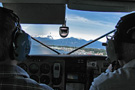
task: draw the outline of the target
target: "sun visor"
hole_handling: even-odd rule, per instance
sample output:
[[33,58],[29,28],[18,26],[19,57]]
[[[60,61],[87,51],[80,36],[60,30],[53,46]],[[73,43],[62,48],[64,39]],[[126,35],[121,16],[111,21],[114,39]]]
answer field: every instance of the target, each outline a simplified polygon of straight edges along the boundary
[[20,21],[21,23],[36,24],[63,24],[65,21],[65,4],[54,4],[38,3],[3,3],[3,6],[10,9],[14,10],[15,13],[20,17]]
[[134,11],[135,9],[135,0],[69,0],[68,3],[68,8],[73,9],[81,10],[96,11],[112,12],[127,12]]

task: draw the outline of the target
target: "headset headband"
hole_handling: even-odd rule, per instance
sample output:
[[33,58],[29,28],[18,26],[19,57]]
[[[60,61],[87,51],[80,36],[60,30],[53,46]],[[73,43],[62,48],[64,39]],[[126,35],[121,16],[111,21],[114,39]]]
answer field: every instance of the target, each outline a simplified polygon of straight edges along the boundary
[[19,22],[19,17],[14,13],[12,12],[14,11],[5,8],[0,8],[1,9],[2,9],[3,13],[7,15],[5,16],[9,16],[15,23],[15,29],[12,34],[12,44],[10,54],[11,59],[14,59],[18,61],[22,61],[26,59],[26,57],[29,53],[30,51],[31,41],[31,37],[21,29],[21,26]]
[[116,26],[116,30],[117,29],[114,35],[114,40],[117,42],[131,43],[135,43],[135,13],[130,13],[132,14],[129,14],[125,16],[121,17],[121,18],[118,22]]

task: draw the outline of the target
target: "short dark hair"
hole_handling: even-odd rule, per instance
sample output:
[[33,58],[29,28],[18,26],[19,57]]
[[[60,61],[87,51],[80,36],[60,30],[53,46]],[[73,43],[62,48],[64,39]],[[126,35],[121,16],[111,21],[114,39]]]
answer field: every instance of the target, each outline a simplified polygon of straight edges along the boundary
[[13,59],[11,58],[12,56],[13,51],[12,53],[13,50],[12,45],[12,41],[13,33],[15,29],[15,22],[11,16],[10,13],[14,12],[13,11],[2,7],[0,7],[0,61],[3,61],[7,59],[7,57],[11,57],[9,58]]
[[125,16],[122,17],[119,21],[116,26],[116,30],[117,29],[114,35],[114,39],[116,48],[118,54],[118,58],[120,59],[124,59],[124,58],[129,56],[131,57],[132,55],[132,59],[135,58],[135,53],[133,53],[133,49],[135,52],[135,45],[134,47],[135,43],[135,13],[130,13],[132,14],[129,14]]
[[116,26],[117,30],[114,36],[115,41],[121,42],[134,43],[135,43],[135,38],[132,37],[134,32],[135,32],[135,13],[131,13],[131,14],[126,15],[122,17],[121,18],[118,22]]

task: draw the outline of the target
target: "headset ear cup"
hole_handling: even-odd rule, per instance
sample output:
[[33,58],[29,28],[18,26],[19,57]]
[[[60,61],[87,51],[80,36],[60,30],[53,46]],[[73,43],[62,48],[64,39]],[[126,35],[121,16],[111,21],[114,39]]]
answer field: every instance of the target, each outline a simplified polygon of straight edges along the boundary
[[115,50],[116,50],[116,48],[114,40],[110,39],[108,39],[107,42],[106,50],[107,52],[107,58],[109,61],[110,62],[117,61],[118,60],[118,56]]
[[10,47],[11,47],[10,50],[9,54],[12,61],[14,59],[20,61],[21,61],[25,60],[27,55],[28,55],[30,51],[31,41],[31,37],[21,29],[21,26],[19,22],[20,21],[18,16],[11,10],[7,9],[3,7],[1,8],[3,13],[2,15],[4,15],[2,18],[2,20],[4,20],[3,17],[4,19],[6,15],[7,18],[7,16],[13,20],[14,23],[15,21],[14,26],[16,27],[14,27],[15,29],[12,34],[12,43]]
[[16,37],[14,42],[15,44],[16,45],[12,47],[14,47],[14,53],[13,56],[14,54],[14,59],[18,61],[21,61],[26,60],[26,56],[29,54],[30,50],[31,46],[30,48],[31,44],[31,38],[28,34],[21,30],[21,32],[17,32],[15,37]]

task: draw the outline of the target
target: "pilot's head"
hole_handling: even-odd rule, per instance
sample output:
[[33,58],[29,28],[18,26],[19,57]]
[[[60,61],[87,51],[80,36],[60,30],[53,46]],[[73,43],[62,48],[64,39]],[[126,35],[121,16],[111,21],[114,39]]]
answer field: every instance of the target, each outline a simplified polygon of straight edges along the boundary
[[108,39],[107,41],[107,45],[106,50],[107,48],[108,59],[110,59],[112,61],[120,60],[124,60],[125,62],[129,62],[130,60],[135,59],[135,13],[130,13],[132,14],[129,14],[125,16],[120,19],[116,26],[116,31],[111,39]]
[[14,13],[12,12],[14,11],[1,7],[0,8],[0,61],[12,60],[22,61],[23,60],[27,58],[25,57],[29,54],[30,48],[30,44],[31,44],[30,40],[30,36],[22,30],[21,31],[21,26],[19,22],[19,17]]

